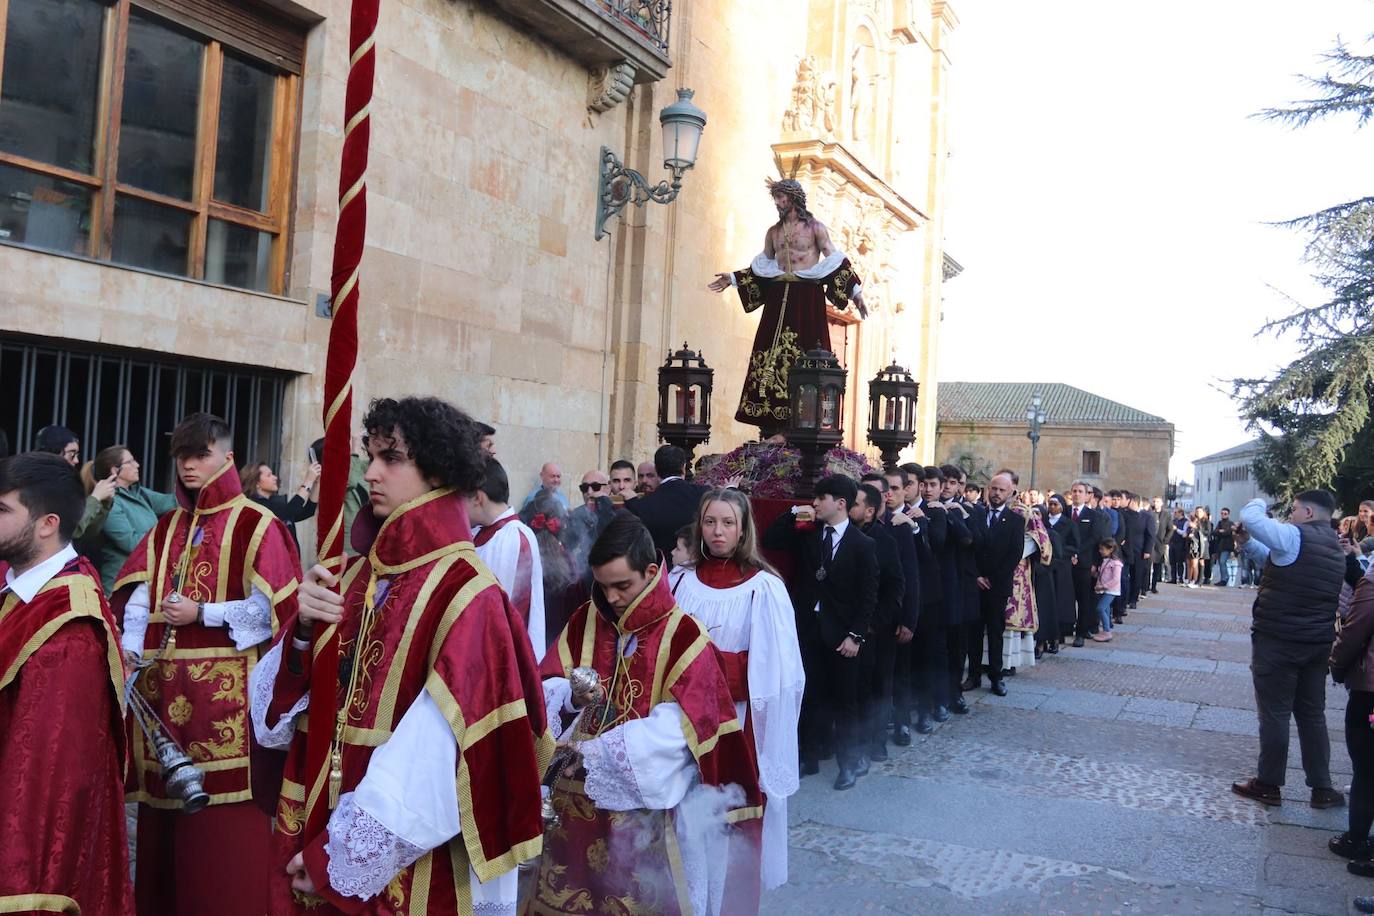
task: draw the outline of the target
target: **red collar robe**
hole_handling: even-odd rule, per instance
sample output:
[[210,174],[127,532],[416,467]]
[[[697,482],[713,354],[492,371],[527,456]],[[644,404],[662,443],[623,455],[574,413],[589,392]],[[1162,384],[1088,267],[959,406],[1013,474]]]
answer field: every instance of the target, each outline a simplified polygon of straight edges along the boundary
[[[86,916],[123,916],[134,913],[130,886],[122,779],[126,749],[123,726],[123,668],[112,614],[102,592],[99,575],[85,558],[69,563],[27,603],[11,592],[0,598],[0,782],[7,796],[0,808],[0,835],[5,837],[5,854],[0,859],[0,911],[74,912],[77,905]],[[7,567],[0,563],[0,584]]]
[[[721,656],[700,624],[677,606],[662,571],[618,619],[597,589],[592,600],[578,609],[545,657],[540,670],[545,678],[565,678],[573,668],[585,666],[596,669],[609,696],[611,713],[579,728],[589,737],[602,737],[625,723],[648,718],[659,704],[676,703],[681,709],[680,728],[702,785],[720,788],[737,785],[743,794],[722,813],[727,833],[747,835],[756,845],[764,808],[753,750],[738,718]],[[594,913],[692,914],[693,908],[675,825],[678,810],[606,810],[595,805],[581,780],[560,775],[553,786],[553,802],[562,824],[549,832],[529,913],[535,916]],[[725,913],[757,912],[759,875],[757,857],[738,862],[723,879],[728,881]]]
[[[495,579],[476,556],[462,499],[451,489],[439,489],[399,508],[382,524],[367,556],[354,559],[343,574],[344,611],[338,632],[342,665],[325,665],[320,655],[302,651],[279,669],[267,722],[270,728],[309,688],[311,699],[307,730],[301,722],[290,747],[276,819],[270,913],[472,914],[469,868],[484,882],[539,854],[542,842],[540,779],[553,751],[533,652],[522,620]],[[341,795],[353,791],[362,780],[375,749],[385,743],[422,690],[428,692],[448,720],[459,749],[455,786],[459,801],[461,833],[400,871],[382,894],[367,901],[342,897],[328,886],[328,756],[312,752],[315,729],[332,733],[338,709],[346,702],[349,663],[361,666],[343,735]],[[293,892],[282,868],[301,851],[319,894],[312,898]],[[355,652],[368,593],[380,604],[364,646]],[[329,630],[315,636],[315,652],[329,640]],[[294,619],[278,638],[289,641]],[[333,684],[321,675],[333,671]]]

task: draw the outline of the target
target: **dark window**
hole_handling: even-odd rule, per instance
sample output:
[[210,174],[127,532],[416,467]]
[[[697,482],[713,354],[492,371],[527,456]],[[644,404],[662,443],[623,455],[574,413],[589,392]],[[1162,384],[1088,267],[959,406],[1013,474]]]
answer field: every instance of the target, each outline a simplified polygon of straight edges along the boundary
[[141,462],[143,484],[168,492],[172,485],[172,463],[166,452],[170,432],[189,413],[203,409],[224,417],[235,431],[235,452],[240,461],[260,460],[276,466],[280,459],[284,394],[288,376],[284,373],[205,362],[153,358],[138,353],[99,348],[83,348],[0,335],[0,389],[11,395],[0,400],[0,423],[16,451],[28,449],[37,430],[54,423],[70,427],[79,437],[83,463],[103,447],[125,443]]
[[203,0],[0,0],[0,239],[253,290],[280,293],[286,288],[286,255],[302,31],[250,2],[222,3]]
[[1086,450],[1082,452],[1082,469],[1081,473],[1085,475],[1100,475],[1101,471],[1101,455],[1100,451],[1090,451]]

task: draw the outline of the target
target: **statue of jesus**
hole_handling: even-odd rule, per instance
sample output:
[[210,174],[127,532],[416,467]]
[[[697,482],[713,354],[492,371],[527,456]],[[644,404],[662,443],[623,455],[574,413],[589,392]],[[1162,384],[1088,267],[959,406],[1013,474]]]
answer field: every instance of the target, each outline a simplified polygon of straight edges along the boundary
[[740,422],[760,427],[764,439],[786,428],[792,415],[787,391],[790,368],[806,350],[816,348],[831,349],[826,310],[827,299],[842,311],[852,302],[862,318],[867,316],[860,281],[844,253],[834,249],[827,228],[806,209],[806,193],[800,183],[789,177],[768,184],[780,220],[766,231],[764,248],[748,268],[730,273],[718,273],[708,287],[716,293],[735,286],[746,314],[763,306],[763,315],[757,330],[736,419]]

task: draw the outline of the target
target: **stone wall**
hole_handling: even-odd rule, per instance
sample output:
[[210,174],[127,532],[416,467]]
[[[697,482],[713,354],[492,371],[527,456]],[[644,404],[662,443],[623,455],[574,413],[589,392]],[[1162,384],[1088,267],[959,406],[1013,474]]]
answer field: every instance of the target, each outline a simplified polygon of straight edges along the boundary
[[[1147,497],[1164,495],[1173,443],[1173,427],[1146,428],[1086,426],[1066,427],[1054,425],[1043,428],[1036,456],[1036,484],[1041,490],[1066,490],[1075,480],[1085,480],[1104,489],[1126,489]],[[940,421],[934,453],[942,463],[968,454],[976,457],[978,467],[990,472],[1006,466],[1019,472],[1023,488],[1030,485],[1031,447],[1024,424],[963,423]],[[1100,451],[1100,474],[1083,473],[1083,451]]]

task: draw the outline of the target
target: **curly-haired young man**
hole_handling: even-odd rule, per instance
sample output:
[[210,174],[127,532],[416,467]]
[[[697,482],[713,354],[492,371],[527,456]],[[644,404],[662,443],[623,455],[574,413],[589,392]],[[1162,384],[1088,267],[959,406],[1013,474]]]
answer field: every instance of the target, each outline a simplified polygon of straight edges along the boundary
[[[464,498],[482,485],[485,468],[480,425],[452,405],[433,397],[375,400],[364,420],[370,463],[365,477],[378,530],[367,554],[350,563],[338,578],[319,565],[306,574],[296,618],[287,622],[253,679],[254,726],[265,746],[290,747],[277,812],[269,913],[393,913],[399,898],[430,913],[465,913],[515,905],[515,866],[540,852],[542,832],[540,781],[553,745],[546,726],[534,655],[522,619],[474,550]],[[308,730],[298,727],[308,709]]]

